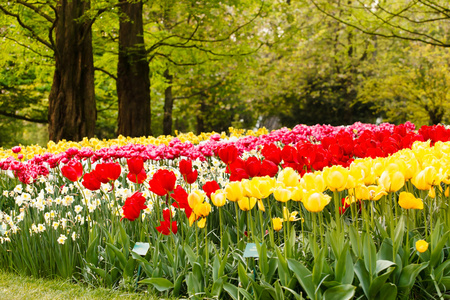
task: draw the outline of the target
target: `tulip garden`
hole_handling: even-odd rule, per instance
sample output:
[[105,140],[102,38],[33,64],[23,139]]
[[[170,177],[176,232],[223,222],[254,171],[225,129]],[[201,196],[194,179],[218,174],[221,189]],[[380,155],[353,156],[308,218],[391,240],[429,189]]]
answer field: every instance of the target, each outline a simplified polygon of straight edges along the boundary
[[298,125],[291,129],[249,131],[230,129],[230,133],[179,134],[175,137],[119,138],[112,140],[86,139],[78,143],[63,141],[57,144],[50,142],[46,148],[18,146],[1,151],[0,242],[0,267],[8,271],[39,277],[62,277],[96,286],[133,291],[149,291],[160,296],[199,299],[450,299],[450,211],[449,202],[450,166],[450,130],[442,125],[417,128],[412,123],[375,125],[356,123],[350,126]]

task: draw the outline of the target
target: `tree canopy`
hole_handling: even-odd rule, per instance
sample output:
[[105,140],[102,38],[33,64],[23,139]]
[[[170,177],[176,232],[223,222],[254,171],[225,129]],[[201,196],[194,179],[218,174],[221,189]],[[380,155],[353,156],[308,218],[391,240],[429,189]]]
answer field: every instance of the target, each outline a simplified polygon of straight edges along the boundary
[[[58,46],[57,21],[68,17],[68,12],[59,10],[67,0],[49,0],[37,2],[14,0],[0,5],[0,96],[0,125],[17,128],[14,141],[5,133],[1,144],[6,145],[23,141],[45,143],[45,139],[29,141],[24,138],[30,129],[44,134],[52,108],[56,71],[74,63],[58,61],[63,49],[72,49],[68,57],[76,58],[78,53],[92,49],[92,80],[92,88],[86,89],[90,94],[81,98],[90,100],[77,106],[95,105],[85,111],[74,110],[73,126],[65,117],[59,127],[81,128],[90,122],[93,131],[72,135],[73,139],[80,139],[82,135],[110,138],[121,133],[128,135],[173,134],[177,131],[226,131],[229,126],[251,128],[257,126],[293,126],[300,123],[349,124],[356,121],[373,122],[382,120],[398,123],[409,120],[419,124],[444,123],[448,121],[449,75],[448,71],[449,21],[449,5],[447,1],[412,0],[393,3],[389,1],[330,1],[326,0],[290,1],[176,1],[170,0],[154,1],[100,0],[83,7],[86,1],[71,2],[81,13],[68,23],[79,26],[81,34]],[[141,131],[125,131],[119,128],[126,113],[133,130],[146,121],[148,129]],[[80,78],[73,85],[77,93],[88,86]],[[139,96],[135,93],[141,80],[146,79]],[[136,8],[133,16],[126,7]],[[63,95],[72,94],[65,86]]]

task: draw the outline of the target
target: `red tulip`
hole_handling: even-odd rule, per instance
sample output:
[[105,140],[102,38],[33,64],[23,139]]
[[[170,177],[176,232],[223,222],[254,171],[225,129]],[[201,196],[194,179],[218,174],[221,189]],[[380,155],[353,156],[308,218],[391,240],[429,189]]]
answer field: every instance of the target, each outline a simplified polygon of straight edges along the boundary
[[174,190],[176,182],[176,175],[171,171],[170,171],[163,169],[159,169],[154,175],[152,179],[151,179],[149,183],[150,187],[150,190],[154,193],[160,196],[164,196],[165,195],[169,192]]
[[194,170],[188,174],[187,175],[183,175],[184,180],[189,184],[191,184],[195,182],[197,180],[198,176],[198,172],[196,169]]
[[86,173],[83,177],[82,185],[86,188],[92,191],[94,191],[100,189],[101,185],[101,183],[98,178],[97,175],[94,170],[89,173]]
[[274,162],[267,159],[266,159],[262,161],[260,170],[259,175],[260,176],[266,176],[273,177],[277,174],[279,170],[278,165],[277,166]]
[[226,165],[230,165],[232,163],[237,159],[238,155],[237,148],[232,144],[228,144],[221,147],[218,152],[219,157]]
[[192,212],[192,208],[189,206],[188,199],[188,194],[179,184],[171,195],[171,197],[176,201],[172,203],[172,207],[173,206],[180,209],[184,209],[186,216],[189,218]]
[[177,232],[177,226],[176,221],[172,221],[171,223],[171,211],[168,209],[164,209],[163,211],[163,215],[164,221],[160,221],[160,226],[156,227],[156,230],[160,232],[161,234],[166,235],[170,235],[170,231],[172,231],[175,235]]
[[245,161],[245,165],[244,167],[247,174],[251,177],[259,176],[258,175],[261,169],[261,161],[256,157],[250,157]]
[[139,192],[135,192],[133,195],[127,198],[123,207],[122,206],[124,216],[120,219],[122,220],[125,218],[131,221],[133,221],[139,217],[141,210],[145,209],[148,207],[144,204],[146,200],[142,195],[143,194]]
[[133,157],[129,159],[127,159],[127,163],[128,167],[130,173],[133,174],[137,175],[141,173],[141,172],[144,168],[144,163],[142,158],[140,157]]
[[261,154],[267,159],[271,161],[276,165],[280,164],[280,163],[282,159],[281,155],[281,151],[276,145],[272,143],[273,144],[268,144],[264,145],[263,149],[261,150]]
[[140,173],[136,175],[136,174],[130,172],[127,176],[127,177],[131,182],[141,184],[146,180],[147,176],[147,175],[144,169],[142,169]]
[[97,164],[95,170],[99,180],[103,183],[109,183],[107,182],[112,181],[117,180],[121,173],[121,168],[120,164],[116,163],[103,163],[101,164]]
[[180,159],[179,166],[180,172],[182,175],[186,175],[192,172],[192,162],[191,160],[183,159],[181,161]]
[[210,197],[210,195],[219,189],[220,189],[220,187],[218,183],[216,181],[212,180],[213,181],[207,181],[202,187],[203,190],[206,194],[209,199]]
[[68,179],[73,182],[77,181],[82,177],[83,169],[82,164],[78,161],[71,161],[66,165],[64,165],[61,169],[62,174]]

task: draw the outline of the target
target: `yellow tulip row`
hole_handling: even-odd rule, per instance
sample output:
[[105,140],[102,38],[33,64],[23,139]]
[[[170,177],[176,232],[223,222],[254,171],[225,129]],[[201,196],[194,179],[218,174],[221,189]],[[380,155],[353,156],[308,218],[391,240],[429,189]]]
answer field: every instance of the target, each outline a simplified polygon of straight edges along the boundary
[[[378,200],[389,193],[396,192],[405,187],[405,191],[400,192],[398,205],[406,209],[423,209],[423,201],[412,194],[404,184],[409,181],[418,190],[428,191],[431,198],[436,194],[434,188],[442,183],[450,184],[450,142],[445,143],[439,142],[432,148],[428,142],[416,142],[411,149],[404,149],[386,158],[368,158],[355,160],[348,168],[337,166],[327,167],[322,171],[307,173],[302,177],[291,168],[285,168],[278,174],[277,178],[263,177],[255,177],[249,180],[245,179],[239,182],[229,182],[223,190],[219,190],[212,194],[212,200],[213,204],[220,207],[226,203],[225,199],[238,203],[240,208],[245,211],[252,209],[257,202],[259,209],[264,210],[264,206],[261,200],[272,195],[278,202],[301,201],[306,209],[311,212],[321,212],[332,198],[324,191],[338,192],[347,191],[347,202],[353,202],[363,200]],[[449,190],[447,189],[444,194],[448,196]]]

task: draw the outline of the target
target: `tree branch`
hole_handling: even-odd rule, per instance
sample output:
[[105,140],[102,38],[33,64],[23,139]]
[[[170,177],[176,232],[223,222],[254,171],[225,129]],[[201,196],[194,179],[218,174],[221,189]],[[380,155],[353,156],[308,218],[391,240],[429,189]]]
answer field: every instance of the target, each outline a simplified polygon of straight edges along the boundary
[[16,0],[16,2],[24,6],[29,8],[34,11],[41,16],[51,23],[52,23],[56,20],[55,19],[46,14],[40,10],[40,9],[33,5],[24,1],[20,0]]
[[32,28],[24,23],[18,14],[15,14],[7,10],[1,5],[0,6],[0,10],[4,12],[5,14],[13,17],[17,19],[18,23],[25,29],[29,31],[34,38],[38,41],[52,50],[54,50],[52,44],[46,41],[40,37],[39,36]]
[[45,119],[40,119],[32,118],[24,116],[21,116],[13,113],[9,113],[5,111],[0,111],[0,115],[6,116],[7,117],[11,117],[16,119],[23,120],[36,123],[47,124],[49,120]]
[[117,77],[116,76],[109,72],[104,69],[98,67],[94,67],[94,71],[99,71],[106,74],[107,75],[113,79],[117,81]]
[[[404,30],[409,33],[414,36],[409,36],[402,35],[395,33],[391,30],[391,34],[377,32],[368,30],[362,27],[356,25],[334,15],[326,11],[322,8],[320,6],[315,0],[311,0],[314,6],[321,12],[333,19],[346,25],[362,32],[366,34],[374,36],[378,36],[386,38],[396,38],[404,40],[422,42],[420,43],[428,44],[441,47],[450,47],[450,43],[439,40],[433,37],[426,34],[415,32],[405,29],[401,27],[397,27],[399,29]],[[389,23],[386,24],[395,28],[396,26]],[[416,35],[421,37],[414,37]]]

